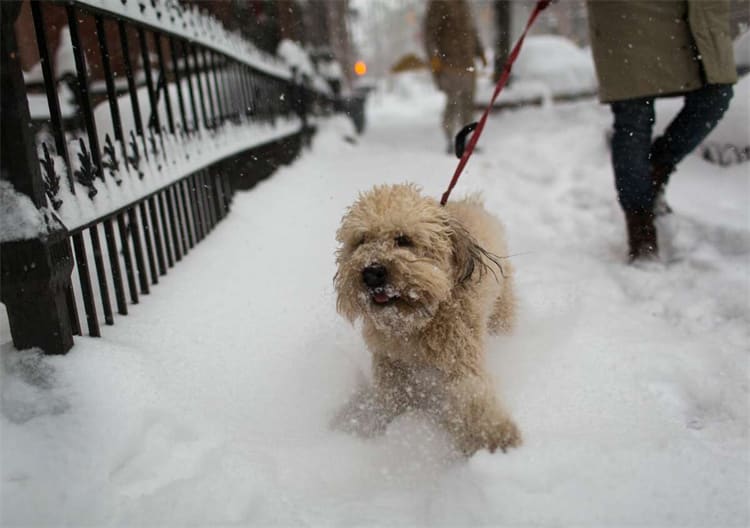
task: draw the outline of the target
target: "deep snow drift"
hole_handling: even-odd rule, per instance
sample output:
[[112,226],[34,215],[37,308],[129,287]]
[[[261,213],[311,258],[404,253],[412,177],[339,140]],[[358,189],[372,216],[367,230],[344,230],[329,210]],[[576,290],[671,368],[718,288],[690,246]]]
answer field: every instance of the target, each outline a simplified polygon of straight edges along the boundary
[[481,452],[468,460],[455,459],[444,435],[418,414],[400,418],[378,439],[362,440],[329,429],[327,423],[369,371],[368,357],[358,332],[335,314],[332,284],[334,233],[343,211],[359,191],[377,183],[414,181],[439,198],[456,163],[444,154],[438,123],[442,98],[423,80],[370,98],[369,128],[355,145],[342,138],[351,128],[342,118],[323,123],[312,150],[251,192],[239,194],[227,219],[126,316],[103,330],[103,339],[79,338],[68,356],[44,358],[32,351],[17,353],[6,343],[2,350],[2,525],[239,525],[388,526],[566,525],[741,526],[748,525],[748,351],[750,347],[750,199],[747,164],[721,168],[693,155],[681,165],[667,194],[675,213],[662,224],[665,265],[635,268],[624,264],[624,225],[616,202],[605,139],[610,112],[593,101],[504,112],[491,117],[476,153],[454,194],[482,190],[488,207],[505,221],[515,266],[521,318],[512,336],[489,340],[489,363],[501,395],[525,435],[525,446],[504,455]]

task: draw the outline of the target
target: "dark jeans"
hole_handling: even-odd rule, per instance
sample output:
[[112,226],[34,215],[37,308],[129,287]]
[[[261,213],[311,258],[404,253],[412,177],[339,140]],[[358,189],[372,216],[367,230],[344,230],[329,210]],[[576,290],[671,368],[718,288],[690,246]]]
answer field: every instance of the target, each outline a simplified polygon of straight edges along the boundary
[[662,135],[652,142],[652,130],[654,122],[654,98],[650,97],[614,102],[611,106],[614,116],[614,133],[612,139],[612,159],[618,198],[623,209],[628,212],[649,212],[653,210],[656,188],[651,173],[651,165],[665,168],[667,173],[699,144],[716,125],[727,109],[733,94],[732,84],[710,84],[685,95],[684,106]]

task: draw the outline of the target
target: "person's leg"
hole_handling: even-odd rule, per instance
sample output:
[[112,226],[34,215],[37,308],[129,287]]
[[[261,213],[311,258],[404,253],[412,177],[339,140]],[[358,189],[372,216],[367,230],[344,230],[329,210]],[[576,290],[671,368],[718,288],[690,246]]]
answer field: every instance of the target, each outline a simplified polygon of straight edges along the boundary
[[453,154],[455,150],[455,138],[456,134],[473,121],[474,113],[474,79],[472,74],[468,73],[461,73],[456,75],[454,87],[454,113],[453,126],[448,137],[448,152]]
[[651,148],[650,156],[654,180],[658,189],[663,188],[675,166],[699,145],[715,127],[728,108],[733,92],[732,84],[710,84],[686,94],[684,106],[660,137],[655,140]]
[[474,111],[475,81],[473,73],[468,72],[462,76],[461,84],[460,103],[460,113],[458,117],[458,127],[457,132],[473,121]]
[[653,98],[641,98],[611,103],[614,120],[612,143],[612,161],[618,198],[625,215],[630,260],[653,258],[658,252],[653,212],[654,188],[650,173],[649,154],[654,117]]
[[612,160],[618,199],[624,211],[641,212],[650,212],[653,204],[653,187],[650,175],[649,156],[654,118],[653,98],[640,98],[611,103],[614,120],[612,143]]
[[460,85],[458,82],[458,77],[452,73],[444,73],[441,80],[443,89],[446,96],[446,101],[443,116],[442,126],[447,142],[449,152],[452,151],[453,136],[456,130],[456,124],[459,116],[460,108],[459,104],[460,90]]
[[444,134],[447,140],[450,141],[452,135],[452,131],[454,127],[453,124],[455,120],[455,110],[456,106],[455,101],[450,92],[445,91],[446,97],[444,110],[443,112],[442,127]]

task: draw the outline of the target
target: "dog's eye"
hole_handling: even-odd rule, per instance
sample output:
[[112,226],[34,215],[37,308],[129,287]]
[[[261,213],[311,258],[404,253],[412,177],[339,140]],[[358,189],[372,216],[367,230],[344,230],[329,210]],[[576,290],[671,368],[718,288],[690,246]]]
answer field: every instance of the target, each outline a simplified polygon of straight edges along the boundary
[[412,241],[408,236],[404,235],[400,235],[395,238],[395,241],[398,247],[410,247],[414,246]]
[[365,243],[365,238],[366,237],[362,236],[356,239],[355,240],[353,246],[354,248],[358,248],[359,247]]

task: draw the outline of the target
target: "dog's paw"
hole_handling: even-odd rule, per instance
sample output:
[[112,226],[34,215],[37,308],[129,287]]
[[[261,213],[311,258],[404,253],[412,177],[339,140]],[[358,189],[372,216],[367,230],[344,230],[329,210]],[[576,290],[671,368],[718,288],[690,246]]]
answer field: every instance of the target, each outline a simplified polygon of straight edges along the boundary
[[497,422],[488,423],[481,427],[473,431],[465,431],[457,439],[457,446],[462,453],[467,457],[482,449],[486,449],[492,453],[499,449],[504,453],[510,448],[519,447],[522,442],[521,434],[519,429],[513,421],[509,419],[504,419]]
[[512,420],[508,419],[493,427],[488,436],[487,448],[493,453],[500,448],[504,453],[510,448],[519,447],[522,443],[522,438],[520,430]]

